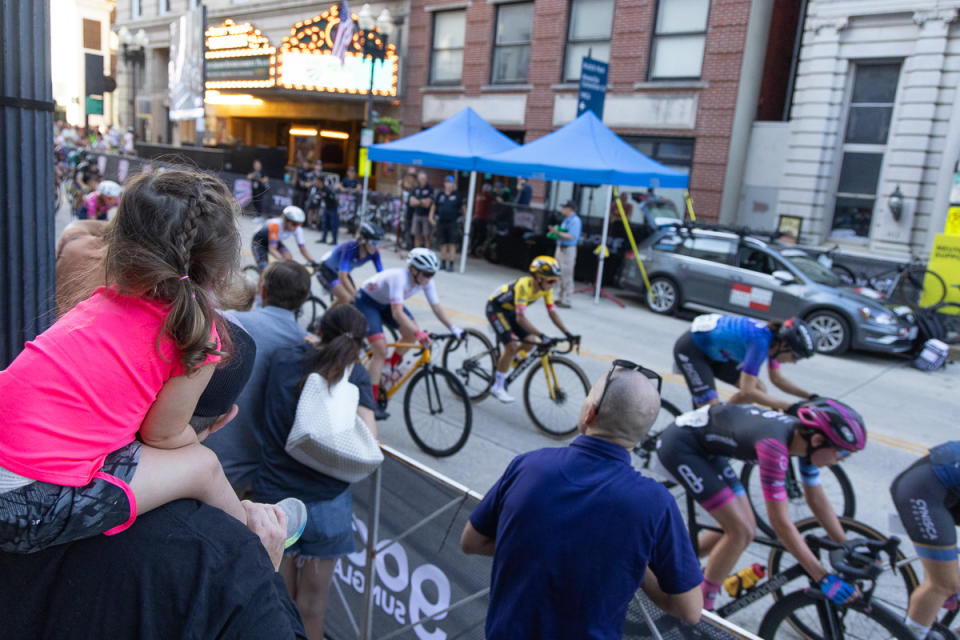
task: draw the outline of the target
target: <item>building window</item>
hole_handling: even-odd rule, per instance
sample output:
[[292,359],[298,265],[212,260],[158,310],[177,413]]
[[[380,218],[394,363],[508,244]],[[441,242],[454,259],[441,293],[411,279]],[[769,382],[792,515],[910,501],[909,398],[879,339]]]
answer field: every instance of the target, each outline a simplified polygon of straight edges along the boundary
[[465,10],[435,12],[433,16],[433,35],[431,53],[430,78],[430,84],[459,84],[462,79],[463,53],[465,34]]
[[527,83],[528,75],[533,24],[534,2],[515,4],[502,4],[497,7],[497,17],[491,83]]
[[879,64],[860,64],[856,66],[847,118],[839,180],[837,187],[835,209],[830,237],[841,239],[866,239],[869,235],[896,95],[901,63],[883,63]]
[[142,0],[131,0],[131,19],[138,19],[142,17]]
[[100,21],[83,18],[82,22],[83,32],[83,49],[101,50],[101,33],[102,25]]
[[651,60],[649,74],[649,79],[678,79],[699,78],[701,73],[709,11],[710,0],[659,0],[651,49]]
[[567,42],[565,51],[563,77],[563,81],[578,81],[580,77],[582,59],[586,57],[605,62],[609,61],[611,33],[615,0],[571,0]]
[[159,0],[158,5],[158,12],[160,15],[170,13],[171,9],[171,0]]

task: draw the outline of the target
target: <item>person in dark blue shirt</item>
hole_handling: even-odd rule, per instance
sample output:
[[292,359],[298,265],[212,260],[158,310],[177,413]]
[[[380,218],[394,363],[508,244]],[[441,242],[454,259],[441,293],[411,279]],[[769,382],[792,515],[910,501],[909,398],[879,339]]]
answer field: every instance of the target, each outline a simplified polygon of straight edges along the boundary
[[522,206],[526,206],[530,204],[532,197],[532,188],[526,178],[520,177],[517,182],[517,194],[515,204]]
[[811,357],[815,351],[816,335],[811,327],[798,318],[791,318],[781,323],[770,323],[741,316],[726,316],[718,314],[699,315],[674,345],[674,360],[685,379],[696,407],[720,402],[716,388],[715,377],[739,388],[729,402],[736,404],[760,404],[782,410],[790,408],[794,401],[777,398],[767,393],[766,385],[758,377],[763,364],[767,361],[770,380],[778,388],[786,393],[805,399],[817,397],[782,376],[780,369],[781,363],[794,363],[801,359]]
[[609,373],[594,385],[582,407],[578,421],[581,434],[569,447],[536,450],[517,457],[472,513],[461,537],[463,552],[493,555],[490,601],[486,623],[486,639],[548,638],[552,640],[621,639],[628,605],[639,588],[667,612],[695,625],[700,615],[702,574],[675,499],[663,486],[632,469],[629,451],[645,436],[660,410],[659,394],[650,379],[661,380],[656,373],[619,359]]
[[355,240],[346,242],[339,245],[321,259],[321,264],[317,271],[318,279],[323,287],[331,294],[334,300],[331,309],[343,304],[352,304],[358,292],[350,274],[352,270],[372,260],[378,273],[384,271],[377,245],[384,235],[382,229],[374,223],[365,222],[360,225]]

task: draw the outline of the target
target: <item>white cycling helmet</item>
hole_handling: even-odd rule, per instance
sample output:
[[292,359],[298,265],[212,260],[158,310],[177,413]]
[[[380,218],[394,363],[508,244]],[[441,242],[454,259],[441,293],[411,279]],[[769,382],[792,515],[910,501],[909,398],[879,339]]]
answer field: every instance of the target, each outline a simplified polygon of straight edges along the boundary
[[440,263],[435,253],[429,249],[420,247],[409,251],[407,264],[425,273],[434,274],[440,269]]
[[96,189],[99,194],[105,197],[115,198],[121,196],[123,189],[118,183],[110,180],[100,182]]
[[305,215],[303,210],[297,206],[291,205],[284,208],[282,212],[284,217],[288,220],[294,223],[303,224],[305,221]]

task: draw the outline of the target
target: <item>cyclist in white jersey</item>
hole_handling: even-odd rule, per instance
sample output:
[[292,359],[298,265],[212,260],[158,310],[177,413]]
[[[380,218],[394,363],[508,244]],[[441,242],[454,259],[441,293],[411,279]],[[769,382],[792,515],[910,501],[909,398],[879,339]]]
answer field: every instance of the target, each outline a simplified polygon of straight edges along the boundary
[[[429,334],[420,329],[409,310],[404,305],[404,301],[422,290],[437,319],[459,339],[463,332],[450,322],[440,304],[433,277],[439,269],[439,261],[433,251],[423,248],[416,248],[409,253],[407,267],[387,269],[371,277],[361,285],[354,303],[367,319],[367,337],[372,349],[372,357],[368,367],[375,399],[379,398],[379,387],[385,364],[392,368],[400,363],[406,349],[396,349],[388,361],[387,356],[387,346],[383,330],[384,325],[399,330],[402,341],[408,343],[416,341],[425,346],[430,344]],[[378,418],[386,417],[378,414]]]

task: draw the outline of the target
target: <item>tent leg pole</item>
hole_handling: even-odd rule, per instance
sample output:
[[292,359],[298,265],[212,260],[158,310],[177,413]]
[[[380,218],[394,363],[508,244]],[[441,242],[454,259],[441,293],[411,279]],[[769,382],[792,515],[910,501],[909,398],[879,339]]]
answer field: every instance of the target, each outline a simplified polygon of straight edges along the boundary
[[470,235],[475,199],[476,177],[476,171],[471,171],[470,174],[467,201],[467,206],[464,224],[464,235],[462,245],[459,273],[465,273],[465,269],[467,254],[469,249]]
[[608,235],[609,221],[609,212],[612,200],[612,185],[608,185],[606,197],[606,203],[603,212],[603,222],[601,244],[599,248],[598,259],[597,279],[595,285],[595,290],[594,305],[599,304],[601,292],[601,286],[603,274],[605,252]]

